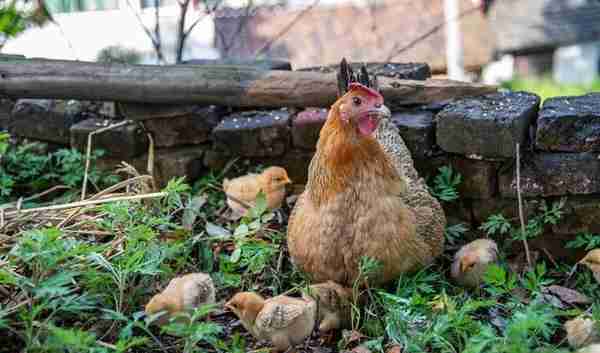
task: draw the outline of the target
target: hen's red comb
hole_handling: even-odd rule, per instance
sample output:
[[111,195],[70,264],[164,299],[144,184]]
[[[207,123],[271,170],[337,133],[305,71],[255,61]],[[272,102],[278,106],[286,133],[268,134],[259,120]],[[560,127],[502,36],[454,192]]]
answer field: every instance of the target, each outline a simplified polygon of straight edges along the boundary
[[383,98],[381,94],[375,90],[362,84],[355,82],[351,83],[348,85],[349,91],[359,90],[375,98]]

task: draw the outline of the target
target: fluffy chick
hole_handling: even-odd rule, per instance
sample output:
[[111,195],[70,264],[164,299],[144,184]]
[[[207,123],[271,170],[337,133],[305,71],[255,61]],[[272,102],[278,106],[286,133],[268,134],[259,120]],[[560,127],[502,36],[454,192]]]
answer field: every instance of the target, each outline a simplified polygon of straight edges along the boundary
[[580,348],[595,343],[600,343],[600,335],[598,327],[595,323],[595,321],[589,318],[579,317],[568,321],[563,325],[567,333],[567,339],[572,348]]
[[585,257],[579,262],[587,267],[591,270],[596,281],[600,284],[600,249],[593,249],[587,253]]
[[455,255],[451,270],[451,277],[459,284],[466,287],[478,287],[483,281],[483,277],[488,266],[498,260],[498,249],[497,245],[493,240],[487,239],[478,239],[463,246]]
[[351,307],[352,291],[332,281],[326,282],[309,286],[309,291],[302,294],[303,298],[307,300],[312,299],[316,301],[318,305],[318,315],[319,331],[324,333],[333,330],[343,328],[348,328],[351,322]]
[[166,311],[168,315],[163,315],[155,322],[160,325],[167,323],[171,317],[179,313],[190,310],[203,305],[215,303],[215,289],[214,284],[210,276],[204,273],[191,273],[172,279],[169,283],[167,287],[160,293],[151,298],[145,308],[145,314],[150,315],[155,314],[161,311]]
[[245,215],[247,211],[247,207],[235,201],[240,200],[251,206],[255,204],[257,194],[261,191],[266,194],[267,206],[270,209],[280,208],[285,196],[285,186],[291,182],[285,169],[277,166],[266,168],[261,174],[250,174],[233,179],[225,179],[223,182],[223,188],[227,196],[227,204],[233,212],[234,216],[241,216]]
[[266,300],[258,294],[251,292],[242,292],[237,294],[225,304],[225,308],[230,310],[237,315],[243,326],[258,340],[269,340],[277,352],[285,351],[303,342],[311,333],[314,327],[316,318],[316,303],[312,300],[294,298],[281,295]]

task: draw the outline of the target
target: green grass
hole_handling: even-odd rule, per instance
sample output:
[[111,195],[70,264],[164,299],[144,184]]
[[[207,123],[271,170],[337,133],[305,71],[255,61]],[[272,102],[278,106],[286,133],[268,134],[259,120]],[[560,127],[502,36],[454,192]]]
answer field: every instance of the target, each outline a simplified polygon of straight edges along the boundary
[[542,101],[548,98],[559,96],[574,96],[594,92],[600,92],[600,79],[596,79],[589,85],[577,85],[559,84],[549,77],[543,77],[541,78],[516,78],[510,81],[505,82],[500,86],[515,91],[526,91],[538,94],[542,99]]

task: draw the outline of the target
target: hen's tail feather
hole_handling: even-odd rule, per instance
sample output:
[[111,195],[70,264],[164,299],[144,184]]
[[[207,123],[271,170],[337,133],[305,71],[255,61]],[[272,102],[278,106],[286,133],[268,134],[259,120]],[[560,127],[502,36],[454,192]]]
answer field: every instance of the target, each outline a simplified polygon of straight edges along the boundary
[[408,190],[402,197],[405,202],[414,212],[417,219],[417,234],[422,237],[426,243],[430,246],[433,256],[437,256],[443,252],[444,244],[444,231],[446,223],[446,219],[442,208],[438,201],[430,194],[424,179],[420,177],[414,167],[414,163],[410,153],[399,133],[398,129],[390,120],[384,119],[381,122],[376,132],[376,138],[379,142],[386,155],[390,160],[400,175],[406,178]]

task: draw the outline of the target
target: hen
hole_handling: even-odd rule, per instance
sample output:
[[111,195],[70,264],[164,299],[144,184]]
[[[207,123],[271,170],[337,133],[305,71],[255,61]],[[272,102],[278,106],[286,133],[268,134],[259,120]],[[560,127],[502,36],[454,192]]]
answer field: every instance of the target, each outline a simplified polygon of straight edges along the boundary
[[[360,79],[361,83],[353,82],[348,85],[349,89],[331,108],[326,122],[321,130],[316,152],[310,164],[307,184],[304,192],[300,196],[290,217],[287,237],[290,254],[295,265],[319,282],[331,280],[343,285],[350,285],[358,278],[360,258],[367,256],[380,261],[383,265],[381,276],[375,279],[379,282],[386,282],[397,278],[400,274],[430,263],[443,249],[443,234],[445,219],[439,205],[431,197],[414,170],[410,156],[401,138],[388,120],[390,113],[380,93],[365,85],[371,83],[364,67]],[[343,60],[340,73],[342,88],[354,78]],[[382,122],[386,126],[376,132]],[[412,178],[405,178],[405,174],[411,174]]]

